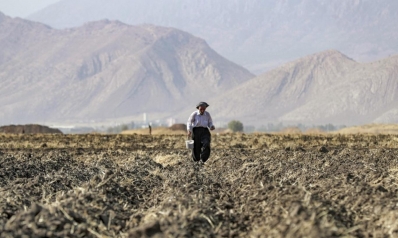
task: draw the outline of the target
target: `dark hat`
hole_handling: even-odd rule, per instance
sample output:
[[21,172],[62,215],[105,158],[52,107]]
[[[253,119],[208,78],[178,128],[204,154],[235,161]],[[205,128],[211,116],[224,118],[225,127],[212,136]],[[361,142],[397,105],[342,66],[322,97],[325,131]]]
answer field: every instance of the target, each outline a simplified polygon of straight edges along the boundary
[[209,105],[205,102],[201,102],[197,104],[196,108],[199,109],[200,106],[208,107]]

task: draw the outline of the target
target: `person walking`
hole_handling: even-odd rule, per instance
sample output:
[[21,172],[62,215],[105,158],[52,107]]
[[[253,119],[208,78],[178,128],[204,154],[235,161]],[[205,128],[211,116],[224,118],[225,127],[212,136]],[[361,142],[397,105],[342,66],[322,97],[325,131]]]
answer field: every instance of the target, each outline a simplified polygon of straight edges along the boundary
[[210,151],[211,135],[209,129],[214,130],[215,129],[210,113],[206,111],[206,108],[210,106],[205,102],[199,102],[196,107],[198,110],[193,112],[188,119],[187,125],[187,129],[188,137],[191,136],[194,141],[194,147],[192,153],[192,157],[194,161],[198,162],[200,161],[204,163],[207,161],[210,155]]

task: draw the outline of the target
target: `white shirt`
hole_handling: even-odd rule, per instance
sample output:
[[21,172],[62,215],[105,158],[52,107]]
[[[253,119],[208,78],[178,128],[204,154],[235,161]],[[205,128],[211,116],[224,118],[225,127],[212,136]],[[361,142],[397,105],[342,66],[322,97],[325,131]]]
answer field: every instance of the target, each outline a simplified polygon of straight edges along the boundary
[[194,127],[205,127],[205,128],[209,127],[209,128],[213,126],[212,118],[211,117],[209,112],[205,111],[202,116],[199,111],[200,110],[197,110],[192,113],[188,119],[187,126],[187,130],[191,132]]

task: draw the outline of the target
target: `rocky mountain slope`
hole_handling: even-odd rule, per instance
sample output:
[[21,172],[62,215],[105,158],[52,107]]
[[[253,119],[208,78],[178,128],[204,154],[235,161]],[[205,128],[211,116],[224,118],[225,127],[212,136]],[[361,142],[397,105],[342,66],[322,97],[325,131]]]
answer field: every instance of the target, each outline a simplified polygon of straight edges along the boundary
[[255,76],[247,70],[223,58],[208,46],[206,42],[187,33],[171,28],[157,27],[152,25],[130,26],[117,21],[101,21],[89,23],[81,27],[62,30],[57,30],[41,24],[7,16],[0,14],[0,124],[30,123],[50,121],[87,120],[124,117],[146,112],[161,115],[165,114],[169,115],[189,105],[239,85]]
[[374,122],[393,123],[398,122],[398,54],[381,60],[368,63],[358,63],[339,52],[335,50],[330,50],[308,56],[292,62],[259,76],[236,88],[209,101],[213,105],[214,117],[227,121],[233,119],[239,119],[251,124],[260,125],[272,121],[281,121],[287,123],[299,123],[316,124],[329,123],[349,125]]
[[0,13],[0,124],[82,121],[125,118],[147,113],[152,120],[173,117],[179,122],[185,122],[197,102],[205,100],[211,105],[209,109],[216,123],[237,119],[248,125],[262,125],[273,122],[317,124],[329,123],[350,125],[374,122],[393,123],[398,121],[398,54],[368,63],[360,63],[335,50],[328,50],[297,59],[256,77],[245,69],[223,58],[208,46],[204,40],[175,29],[148,25],[131,26],[117,21],[106,20],[88,23],[81,27],[59,30],[37,23],[16,18],[10,18]]
[[285,1],[263,0],[210,0],[196,1],[174,0],[112,0],[62,0],[57,3],[46,8],[30,16],[29,19],[45,23],[58,28],[72,27],[79,26],[88,21],[104,19],[116,19],[131,24],[138,24],[147,23],[178,28],[189,32],[206,40],[212,48],[227,58],[247,68],[253,72],[262,72],[275,66],[314,53],[330,49],[335,49],[361,62],[374,60],[398,53],[398,24],[398,14],[398,0],[350,0],[338,1],[316,0],[291,0]]

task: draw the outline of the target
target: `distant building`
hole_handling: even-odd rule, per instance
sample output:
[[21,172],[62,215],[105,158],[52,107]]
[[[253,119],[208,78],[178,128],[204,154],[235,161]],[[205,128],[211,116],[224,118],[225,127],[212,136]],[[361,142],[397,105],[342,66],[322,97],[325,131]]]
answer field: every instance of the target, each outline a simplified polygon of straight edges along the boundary
[[143,113],[143,123],[146,124],[147,124],[147,114],[145,113]]
[[173,125],[176,124],[176,119],[174,118],[168,118],[167,121],[168,128],[169,127]]

